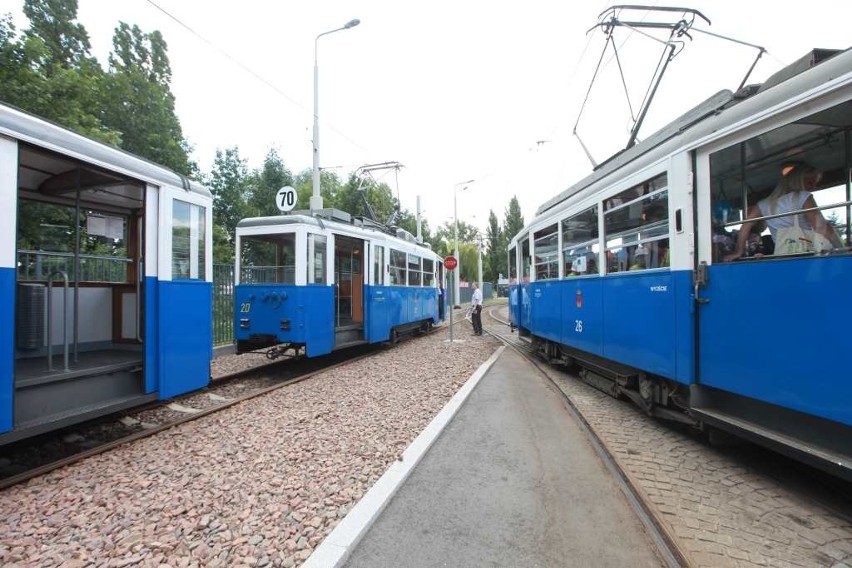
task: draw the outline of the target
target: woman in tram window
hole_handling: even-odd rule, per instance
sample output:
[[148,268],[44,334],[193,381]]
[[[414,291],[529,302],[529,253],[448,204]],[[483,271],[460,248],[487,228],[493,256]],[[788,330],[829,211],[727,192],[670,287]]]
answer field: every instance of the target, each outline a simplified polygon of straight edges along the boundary
[[[818,207],[811,193],[817,186],[821,178],[821,173],[807,164],[797,164],[784,168],[779,183],[770,195],[749,208],[746,219],[754,219],[766,216],[792,212]],[[779,242],[779,233],[793,227],[797,222],[800,229],[806,234],[810,231],[817,235],[823,235],[834,247],[840,247],[841,243],[833,228],[826,222],[820,211],[807,211],[799,214],[765,219],[775,244],[775,255],[787,252]],[[745,253],[749,237],[758,222],[754,221],[746,221],[739,232],[737,239],[737,247],[734,253],[725,256],[726,263],[742,257]]]

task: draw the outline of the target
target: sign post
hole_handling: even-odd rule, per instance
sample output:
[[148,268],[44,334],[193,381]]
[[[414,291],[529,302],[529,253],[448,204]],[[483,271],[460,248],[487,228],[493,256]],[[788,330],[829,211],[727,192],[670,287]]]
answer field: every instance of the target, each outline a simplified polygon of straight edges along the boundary
[[[453,273],[457,267],[458,263],[456,258],[450,254],[444,260],[445,269],[449,271],[452,278],[457,277]],[[451,347],[453,342],[453,313],[456,300],[453,293],[452,301],[449,305],[449,340]],[[454,290],[456,288],[452,287],[450,289]]]

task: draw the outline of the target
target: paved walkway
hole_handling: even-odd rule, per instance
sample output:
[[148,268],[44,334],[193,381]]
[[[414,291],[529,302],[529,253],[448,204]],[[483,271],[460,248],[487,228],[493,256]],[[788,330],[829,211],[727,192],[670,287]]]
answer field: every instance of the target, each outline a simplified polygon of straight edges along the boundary
[[647,535],[617,485],[565,409],[561,400],[531,366],[512,350],[505,350],[493,367],[487,372],[453,419],[349,556],[347,567],[492,566],[658,566],[662,565]]

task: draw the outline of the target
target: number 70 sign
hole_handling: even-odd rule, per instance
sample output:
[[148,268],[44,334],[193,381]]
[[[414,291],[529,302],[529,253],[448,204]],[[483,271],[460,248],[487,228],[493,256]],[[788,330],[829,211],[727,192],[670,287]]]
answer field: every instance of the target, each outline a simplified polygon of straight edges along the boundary
[[297,199],[296,190],[290,186],[286,186],[278,189],[276,196],[276,205],[281,212],[289,212],[295,207]]

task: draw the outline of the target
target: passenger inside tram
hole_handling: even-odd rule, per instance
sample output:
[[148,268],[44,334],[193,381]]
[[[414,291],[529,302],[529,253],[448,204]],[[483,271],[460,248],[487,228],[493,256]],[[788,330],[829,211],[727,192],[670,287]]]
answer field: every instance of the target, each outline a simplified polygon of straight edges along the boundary
[[[760,235],[760,223],[767,224],[774,244],[773,255],[792,254],[807,252],[823,252],[843,245],[832,227],[817,208],[817,204],[811,192],[817,188],[822,176],[816,169],[807,164],[799,163],[785,166],[782,170],[780,179],[774,190],[765,198],[748,208],[746,219],[737,235],[735,250],[723,258],[726,263],[746,256],[752,235]],[[762,239],[754,242],[754,249],[764,249],[765,244]],[[776,217],[773,215],[790,214]]]

